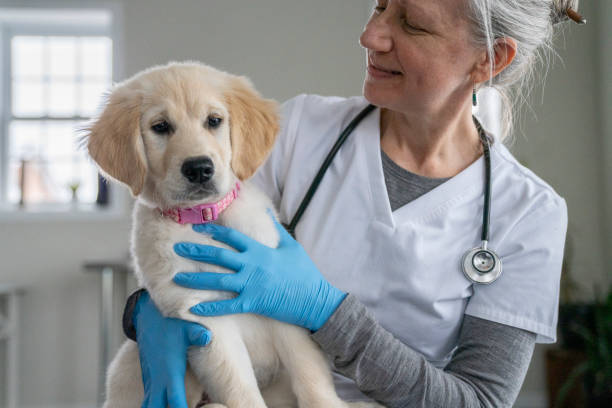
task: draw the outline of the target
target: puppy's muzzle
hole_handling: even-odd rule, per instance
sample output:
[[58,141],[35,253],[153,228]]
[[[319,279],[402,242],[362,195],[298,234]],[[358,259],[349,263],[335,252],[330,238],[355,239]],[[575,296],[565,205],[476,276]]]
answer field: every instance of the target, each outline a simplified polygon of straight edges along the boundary
[[209,182],[213,176],[215,171],[213,162],[208,156],[201,156],[200,157],[196,157],[185,160],[181,168],[181,172],[186,179],[191,183],[203,185]]

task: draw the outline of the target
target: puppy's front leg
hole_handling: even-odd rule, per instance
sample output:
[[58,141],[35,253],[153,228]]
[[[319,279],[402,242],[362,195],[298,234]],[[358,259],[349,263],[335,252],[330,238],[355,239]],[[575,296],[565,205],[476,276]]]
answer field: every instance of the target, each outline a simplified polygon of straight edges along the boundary
[[275,333],[274,340],[281,360],[291,379],[291,384],[300,408],[346,408],[349,406],[337,396],[329,366],[322,352],[318,347],[308,336],[305,330],[296,326],[289,325],[279,322],[274,325]]
[[[108,368],[106,383],[106,400],[102,408],[139,408],[143,405],[144,392],[141,374],[141,369],[137,343],[127,339],[123,344]],[[200,398],[202,392],[202,388],[195,378],[192,370],[188,369],[185,375],[185,383],[187,403],[190,408],[195,407]]]
[[213,334],[211,343],[204,347],[194,347],[189,349],[189,362],[197,377],[207,393],[211,401],[223,404],[229,408],[267,408],[259,389],[249,354],[238,327],[230,317],[216,317],[214,318],[203,318],[200,323],[208,327]]

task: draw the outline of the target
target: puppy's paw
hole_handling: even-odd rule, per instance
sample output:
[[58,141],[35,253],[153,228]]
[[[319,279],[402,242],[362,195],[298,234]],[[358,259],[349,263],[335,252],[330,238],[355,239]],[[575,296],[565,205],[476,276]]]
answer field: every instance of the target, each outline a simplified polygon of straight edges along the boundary
[[228,408],[224,405],[215,403],[209,403],[211,404],[207,404],[203,406],[201,407],[203,408]]

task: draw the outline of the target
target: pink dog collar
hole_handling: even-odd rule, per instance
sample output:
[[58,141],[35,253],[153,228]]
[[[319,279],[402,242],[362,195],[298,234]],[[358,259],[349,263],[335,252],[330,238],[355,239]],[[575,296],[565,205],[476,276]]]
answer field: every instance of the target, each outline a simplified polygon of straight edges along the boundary
[[238,193],[240,189],[240,184],[236,182],[236,188],[231,190],[223,199],[215,203],[203,204],[190,208],[174,208],[162,211],[162,215],[170,218],[180,224],[202,224],[211,222],[217,220],[220,213],[224,210],[238,197]]

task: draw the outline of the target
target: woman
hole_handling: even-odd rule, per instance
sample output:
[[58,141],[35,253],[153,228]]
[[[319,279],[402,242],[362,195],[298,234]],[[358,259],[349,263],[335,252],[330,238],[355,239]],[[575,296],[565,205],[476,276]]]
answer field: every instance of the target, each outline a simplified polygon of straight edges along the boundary
[[[232,230],[210,225],[198,229],[239,250],[236,252],[184,243],[174,249],[180,256],[233,268],[237,273],[229,280],[210,273],[178,274],[174,281],[186,287],[237,291],[236,299],[196,306],[192,311],[206,316],[244,312],[257,313],[311,329],[313,338],[333,360],[339,395],[347,399],[374,399],[389,407],[511,407],[520,389],[536,342],[554,342],[559,278],[567,220],[566,203],[548,185],[520,165],[500,143],[510,130],[510,120],[491,146],[493,211],[490,243],[503,260],[504,274],[491,285],[473,285],[462,273],[459,264],[465,250],[478,245],[482,223],[482,202],[484,182],[483,135],[471,112],[476,89],[489,85],[508,95],[513,84],[519,95],[539,49],[549,45],[553,24],[567,18],[567,9],[577,7],[577,0],[379,0],[359,41],[368,52],[364,97],[347,99],[300,96],[283,105],[283,128],[271,156],[253,179],[275,200],[283,220],[291,219],[316,171],[340,130],[369,103],[379,107],[362,121],[336,157],[296,231],[297,243],[280,227],[282,239],[278,249],[269,249]],[[161,317],[145,292],[128,301],[127,323],[133,322],[141,356],[146,399],[142,407],[186,407],[183,384],[187,347],[208,344],[211,334],[199,325]]]

